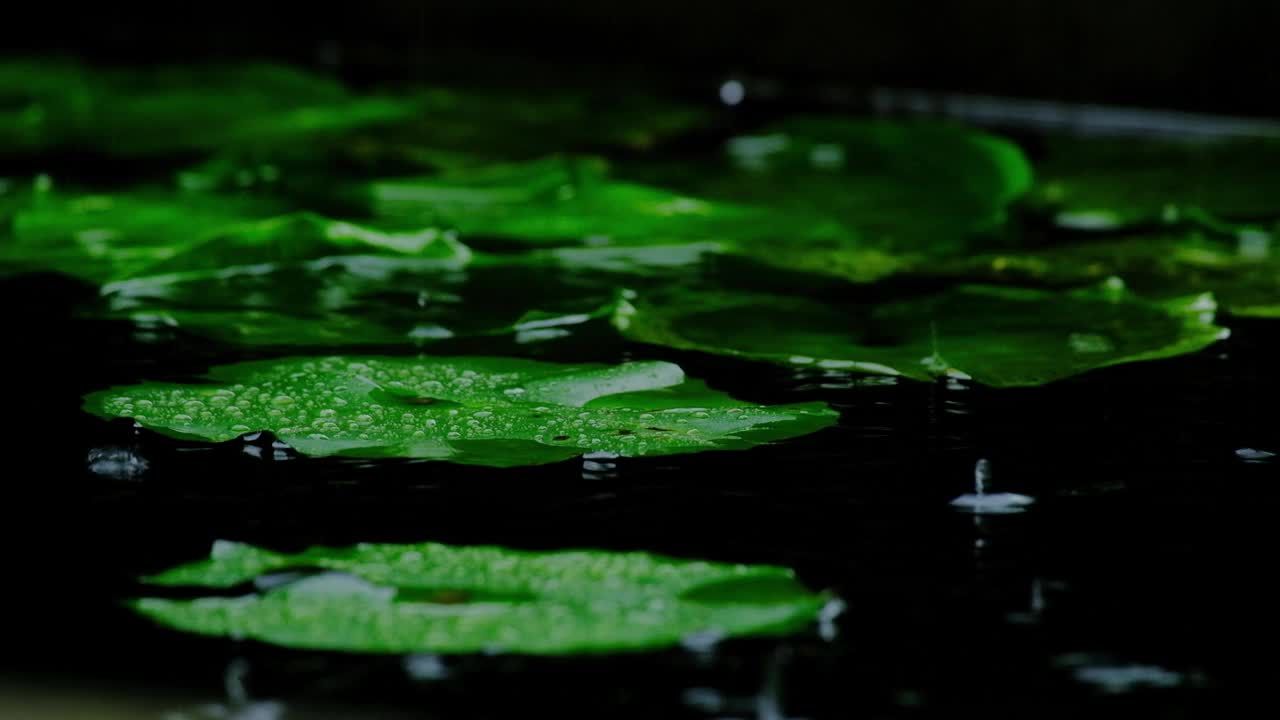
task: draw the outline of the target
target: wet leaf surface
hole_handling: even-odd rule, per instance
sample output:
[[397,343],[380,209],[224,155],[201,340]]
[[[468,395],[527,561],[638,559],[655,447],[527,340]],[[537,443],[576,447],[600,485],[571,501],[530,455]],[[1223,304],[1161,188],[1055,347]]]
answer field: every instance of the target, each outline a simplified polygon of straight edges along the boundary
[[963,378],[998,387],[1038,385],[1113,364],[1169,357],[1199,350],[1224,336],[1224,329],[1212,324],[1216,304],[1209,294],[1157,303],[1141,301],[1113,282],[1101,287],[1065,292],[982,286],[960,286],[941,292],[876,302],[820,302],[804,297],[763,294],[675,292],[637,301],[636,312],[624,320],[623,331],[632,339],[680,348],[802,366],[901,376],[925,381],[944,376]]
[[268,430],[303,454],[422,458],[504,467],[555,462],[587,453],[627,456],[672,454],[748,447],[771,440],[810,433],[834,423],[837,414],[820,402],[771,406],[742,403],[686,377],[678,365],[662,362],[635,362],[616,366],[559,364],[509,358],[356,358],[334,357],[269,360],[213,368],[205,385],[147,384],[109,389],[86,397],[85,409],[105,417],[130,417],[142,425],[172,435],[222,442],[253,432]]
[[154,585],[230,588],[257,580],[258,591],[249,595],[208,597],[191,600],[144,598],[132,602],[134,609],[159,623],[190,632],[260,640],[289,647],[367,652],[494,653],[560,654],[648,649],[675,645],[691,634],[727,636],[797,632],[812,624],[827,597],[807,591],[786,568],[734,565],[663,558],[647,554],[592,551],[533,553],[490,547],[459,547],[436,544],[396,545],[363,544],[341,549],[315,548],[293,555],[275,553],[244,544],[218,541],[209,560],[179,567],[147,580]]

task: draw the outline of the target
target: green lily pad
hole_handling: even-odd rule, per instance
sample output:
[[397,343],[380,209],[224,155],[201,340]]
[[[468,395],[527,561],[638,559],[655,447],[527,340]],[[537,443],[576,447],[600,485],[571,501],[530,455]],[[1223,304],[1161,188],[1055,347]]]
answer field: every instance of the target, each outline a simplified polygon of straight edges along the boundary
[[[828,596],[807,591],[788,569],[773,566],[725,564],[665,558],[643,553],[584,551],[537,553],[490,547],[459,547],[428,543],[408,545],[362,544],[344,549],[316,548],[288,556],[243,544],[218,540],[208,560],[185,565],[146,580],[153,585],[226,589],[258,580],[259,591],[233,597],[213,595],[192,600],[151,597],[130,601],[136,611],[167,627],[205,635],[252,639],[288,647],[374,653],[486,653],[564,654],[653,649],[676,645],[689,636],[782,635],[813,625]],[[291,578],[287,572],[296,568],[327,571],[317,575]],[[274,576],[276,584],[260,580]]]
[[796,271],[832,274],[865,283],[896,272],[903,264],[899,258],[860,243],[852,232],[834,220],[819,215],[702,199],[645,185],[608,179],[602,160],[552,157],[532,162],[475,168],[424,178],[402,178],[371,183],[358,205],[383,221],[412,225],[429,224],[456,229],[468,242],[483,248],[489,239],[555,253],[568,266],[584,267],[592,263],[608,270],[667,267],[711,254],[731,254]]
[[206,384],[178,385],[152,382],[89,394],[84,409],[103,417],[130,417],[143,426],[171,435],[221,442],[255,431],[270,431],[303,454],[422,458],[505,467],[553,462],[592,452],[624,456],[657,455],[752,447],[765,441],[807,434],[834,423],[837,414],[822,403],[763,406],[737,401],[686,377],[678,366],[663,362],[636,362],[617,366],[557,364],[510,358],[300,357],[214,367]]
[[0,238],[0,267],[13,271],[52,270],[100,283],[148,275],[295,261],[347,254],[380,254],[416,258],[445,267],[461,267],[469,261],[471,252],[448,233],[431,228],[405,232],[385,232],[308,213],[281,213],[281,206],[266,199],[155,190],[145,190],[108,194],[66,194],[37,188],[28,201],[12,209],[10,238]]
[[1272,248],[1273,239],[1269,233],[1245,230],[1231,241],[1194,230],[1179,231],[1174,229],[1156,234],[1115,237],[1054,245],[1049,247],[987,254],[915,269],[917,273],[958,277],[987,282],[1010,282],[1025,285],[1078,286],[1097,282],[1106,276],[1121,275],[1132,289],[1145,297],[1163,299],[1210,291],[1226,310],[1233,315],[1251,317],[1280,317],[1280,259]]
[[57,151],[86,151],[121,157],[167,155],[220,150],[232,145],[298,142],[313,134],[346,130],[408,117],[418,111],[414,102],[389,98],[355,98],[334,80],[279,66],[255,65],[156,66],[152,68],[108,69],[39,60],[0,61],[0,97],[5,101],[0,113],[0,153],[47,153]]
[[963,286],[932,294],[883,302],[820,302],[802,297],[744,293],[677,292],[636,302],[635,311],[618,323],[626,335],[641,342],[788,364],[899,376],[926,381],[945,375],[998,387],[1039,385],[1104,366],[1192,353],[1225,336],[1225,330],[1213,324],[1215,301],[1207,294],[1159,303],[1143,301],[1125,292],[1118,280],[1101,287],[1064,292],[985,286]]
[[[857,244],[845,243],[848,249],[876,250],[893,254],[942,254],[966,250],[974,238],[1000,233],[1010,208],[1032,185],[1032,169],[1020,150],[1006,140],[958,126],[803,116],[785,120],[754,135],[732,138],[726,147],[727,166],[635,169],[645,179],[671,185],[707,199],[788,210],[793,216],[833,219],[856,235]],[[795,247],[784,235],[775,243],[781,247]]]
[[843,231],[835,224],[758,208],[707,201],[650,186],[608,179],[605,162],[599,159],[552,156],[529,162],[492,165],[426,177],[390,179],[372,183],[366,189],[368,207],[376,218],[418,225],[435,225],[453,228],[469,240],[477,236],[501,238],[526,246],[564,246],[590,240],[596,245],[624,245],[669,244],[675,241],[734,243],[740,239],[770,237],[822,238],[840,235]]
[[1038,165],[1041,180],[1028,200],[1053,216],[1059,226],[1085,230],[1106,230],[1143,225],[1200,224],[1218,219],[1240,221],[1280,219],[1280,139],[1172,141],[1117,139],[1055,138],[1048,146],[1045,159]]
[[90,315],[132,320],[151,336],[165,336],[175,329],[245,346],[335,347],[386,345],[415,346],[456,338],[509,335],[518,345],[561,338],[594,323],[603,328],[625,300],[622,293],[612,289],[563,286],[547,274],[543,282],[516,295],[508,290],[527,282],[528,266],[491,263],[457,272],[430,258],[347,255],[293,263],[277,263],[139,277],[104,285],[100,304],[84,311]]

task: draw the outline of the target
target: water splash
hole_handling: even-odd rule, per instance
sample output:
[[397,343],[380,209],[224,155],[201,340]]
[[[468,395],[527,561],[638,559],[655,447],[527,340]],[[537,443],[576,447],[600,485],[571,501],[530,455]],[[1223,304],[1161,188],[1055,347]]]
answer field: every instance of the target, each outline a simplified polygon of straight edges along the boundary
[[1024,512],[1035,500],[1030,496],[1013,493],[988,493],[986,489],[990,476],[990,462],[985,459],[979,459],[975,465],[974,478],[974,492],[956,497],[951,502],[952,507],[976,514],[1010,514]]

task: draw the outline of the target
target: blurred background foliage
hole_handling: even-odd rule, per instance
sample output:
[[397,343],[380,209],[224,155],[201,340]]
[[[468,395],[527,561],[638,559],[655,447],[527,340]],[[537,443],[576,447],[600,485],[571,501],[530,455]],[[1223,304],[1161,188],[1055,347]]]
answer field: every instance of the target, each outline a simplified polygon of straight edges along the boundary
[[672,0],[637,3],[493,0],[460,2],[256,3],[236,1],[162,6],[51,3],[25,7],[20,16],[6,19],[6,52],[58,52],[96,59],[146,62],[180,59],[267,59],[330,67],[353,79],[372,81],[410,80],[455,83],[462,79],[502,84],[512,59],[520,58],[521,83],[563,83],[568,73],[598,85],[653,77],[691,92],[715,86],[726,74],[765,75],[811,98],[839,99],[842,93],[883,86],[1252,114],[1275,114],[1280,106],[1271,75],[1280,64],[1280,4],[1247,0],[1164,2],[1157,0],[1081,0],[1051,3],[999,0],[927,3],[725,0],[692,3]]

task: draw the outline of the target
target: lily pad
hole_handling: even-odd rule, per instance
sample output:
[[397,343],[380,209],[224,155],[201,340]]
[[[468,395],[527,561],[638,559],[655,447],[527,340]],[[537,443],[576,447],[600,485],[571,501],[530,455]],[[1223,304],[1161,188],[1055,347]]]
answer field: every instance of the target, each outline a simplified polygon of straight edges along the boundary
[[678,292],[637,301],[634,312],[619,322],[626,335],[642,342],[787,364],[890,375],[928,381],[940,376],[958,377],[997,387],[1039,385],[1104,366],[1192,353],[1225,336],[1226,330],[1213,324],[1215,302],[1210,294],[1161,302],[1146,302],[1126,292],[1117,279],[1100,287],[1064,292],[989,286],[961,286],[941,292],[880,302],[821,302],[803,297],[745,293]]
[[486,264],[459,271],[430,258],[347,255],[293,263],[277,263],[146,276],[104,285],[101,303],[84,311],[91,315],[133,320],[150,337],[164,337],[179,330],[241,345],[312,347],[396,345],[413,347],[455,338],[508,335],[519,345],[561,338],[594,323],[604,330],[624,299],[624,294],[611,288],[582,288],[562,285],[546,275],[543,283],[514,295],[508,289],[526,282],[529,270],[525,265]]
[[296,261],[346,254],[381,254],[416,258],[446,267],[461,267],[469,261],[471,252],[448,233],[432,228],[392,233],[307,213],[281,213],[281,205],[265,199],[239,196],[232,197],[158,190],[143,190],[110,194],[66,194],[38,187],[29,200],[12,210],[10,238],[0,238],[0,264],[9,271],[52,270],[98,282],[185,271]]
[[524,246],[569,246],[588,240],[598,246],[606,244],[629,245],[668,244],[676,241],[733,243],[742,239],[776,237],[803,239],[840,236],[844,231],[834,223],[735,204],[711,202],[660,188],[610,179],[603,159],[553,156],[529,162],[493,165],[419,178],[399,178],[375,182],[366,187],[366,203],[374,216],[385,220],[453,228],[470,241],[477,236],[499,238]]
[[[252,639],[288,647],[374,653],[446,653],[505,652],[552,655],[652,649],[676,645],[689,636],[779,635],[799,631],[812,624],[829,597],[806,590],[789,570],[775,566],[726,564],[666,558],[643,553],[615,553],[591,550],[539,553],[480,546],[363,544],[343,549],[313,548],[297,554],[279,554],[245,544],[217,541],[208,560],[185,565],[147,579],[152,585],[208,588],[211,595],[195,599],[140,598],[130,603],[136,611],[166,626],[204,635]],[[255,582],[256,590],[233,596],[213,592]]]
[[1242,230],[1231,241],[1196,230],[1171,229],[1153,234],[1113,237],[1058,244],[1048,247],[987,254],[915,269],[917,273],[958,277],[987,282],[1010,282],[1024,285],[1077,286],[1095,283],[1109,275],[1121,275],[1133,290],[1149,298],[1173,298],[1199,292],[1211,292],[1230,314],[1249,317],[1280,317],[1280,258],[1273,247],[1272,234],[1254,230]]
[[833,219],[816,214],[708,200],[655,187],[608,178],[603,161],[597,159],[552,157],[533,162],[476,168],[424,178],[402,178],[371,183],[366,189],[364,200],[354,204],[386,222],[436,225],[456,229],[469,243],[483,249],[497,239],[500,244],[557,252],[564,265],[584,267],[593,262],[605,270],[652,268],[680,263],[660,262],[660,254],[683,260],[719,253],[742,256],[767,265],[803,272],[819,272],[859,282],[869,282],[896,272],[904,263],[897,257],[859,242],[854,233]]
[[268,430],[303,454],[436,459],[503,467],[554,462],[587,453],[607,453],[622,456],[657,455],[746,448],[771,440],[807,434],[834,423],[837,414],[822,403],[763,406],[738,401],[687,378],[678,366],[663,362],[636,362],[616,366],[558,364],[511,358],[302,357],[219,366],[210,372],[208,384],[147,383],[94,393],[85,398],[85,410],[104,417],[131,417],[141,425],[169,435],[221,442],[252,432]]
[[175,66],[122,69],[106,69],[40,60],[0,61],[0,97],[6,102],[0,112],[0,153],[47,153],[53,151],[86,151],[120,157],[169,155],[220,150],[236,145],[299,141],[317,133],[340,131],[408,117],[418,111],[415,102],[382,97],[355,98],[334,80],[288,68],[262,64]]
[[[799,116],[781,122],[752,135],[732,138],[726,146],[726,163],[715,167],[679,166],[635,169],[644,179],[670,185],[711,200],[787,210],[796,217],[831,218],[856,235],[857,244],[846,243],[847,249],[875,250],[895,254],[947,254],[967,249],[972,239],[1001,233],[1010,207],[1032,186],[1032,168],[1017,146],[1001,138],[953,125]],[[781,248],[796,247],[785,235],[775,243]]]
[[1061,137],[1052,140],[1039,167],[1041,180],[1028,200],[1053,216],[1059,226],[1084,230],[1103,230],[1146,225],[1201,224],[1215,220],[1241,221],[1280,219],[1280,139],[1171,141]]

